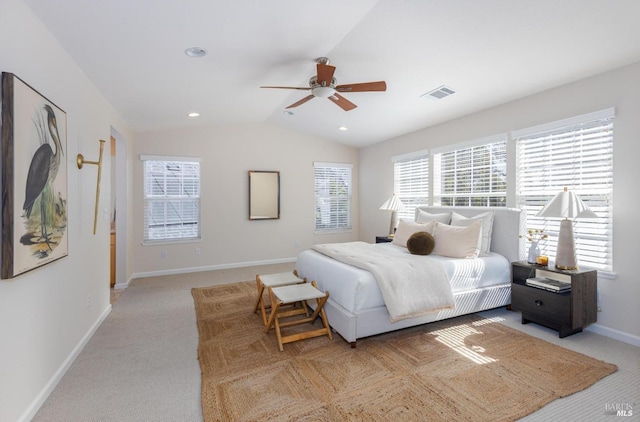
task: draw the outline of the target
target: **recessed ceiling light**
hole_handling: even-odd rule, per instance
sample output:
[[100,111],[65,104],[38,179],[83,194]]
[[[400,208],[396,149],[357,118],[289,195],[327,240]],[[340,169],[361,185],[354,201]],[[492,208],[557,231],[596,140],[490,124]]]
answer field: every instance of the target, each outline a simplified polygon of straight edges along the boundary
[[338,128],[338,130],[343,131],[348,131],[348,128],[344,126],[342,126]]
[[284,109],[283,114],[290,116],[294,115],[294,112],[293,112],[289,110],[285,110]]
[[192,47],[185,50],[185,54],[190,57],[202,57],[206,55],[207,54],[206,50],[203,49],[199,47]]
[[188,114],[188,117],[199,117],[200,115],[200,113],[196,112],[192,112]]

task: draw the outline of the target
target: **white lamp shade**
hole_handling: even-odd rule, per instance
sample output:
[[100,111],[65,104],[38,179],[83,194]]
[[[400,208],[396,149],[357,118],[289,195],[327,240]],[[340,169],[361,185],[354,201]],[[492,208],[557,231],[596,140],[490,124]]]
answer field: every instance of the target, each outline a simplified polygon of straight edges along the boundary
[[395,211],[402,210],[404,209],[404,205],[401,200],[397,197],[394,194],[381,205],[380,210],[386,210]]
[[558,194],[536,215],[541,217],[556,218],[564,218],[561,222],[558,237],[555,266],[560,269],[565,270],[574,270],[578,269],[576,256],[572,222],[568,219],[583,218],[597,218],[598,216],[592,211],[588,207],[574,192],[571,192],[565,187],[563,191]]
[[396,228],[398,224],[398,218],[397,211],[405,208],[401,200],[394,194],[381,205],[380,210],[392,211],[391,215],[389,232],[389,236],[393,237]]
[[569,192],[565,186],[565,190],[557,194],[537,215],[541,217],[562,218],[572,219],[577,218],[596,218],[598,217],[574,192],[570,191]]

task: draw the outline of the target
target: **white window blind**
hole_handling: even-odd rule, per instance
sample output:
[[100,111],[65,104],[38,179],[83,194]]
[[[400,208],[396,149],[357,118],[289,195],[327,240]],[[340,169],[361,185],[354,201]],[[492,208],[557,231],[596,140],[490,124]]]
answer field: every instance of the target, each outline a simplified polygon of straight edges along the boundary
[[191,240],[200,238],[200,164],[198,159],[170,157],[142,156],[144,174],[144,243],[162,241]]
[[434,154],[434,200],[435,204],[446,206],[506,206],[506,136],[502,135],[489,142]]
[[577,219],[574,223],[574,235],[579,265],[606,271],[612,271],[612,199],[613,177],[613,109],[541,127],[515,132],[518,165],[516,206],[526,210],[528,228],[544,229],[550,238],[540,243],[542,253],[551,256],[555,255],[560,221],[535,216],[547,202],[566,187],[576,193],[600,218],[594,219]]
[[424,205],[428,204],[429,194],[429,156],[428,151],[423,151],[412,155],[394,158],[394,192],[399,199],[403,202],[405,209],[397,212],[398,218],[404,218],[413,220],[415,217],[415,208],[420,205]]
[[316,204],[315,219],[315,228],[317,232],[342,231],[351,229],[351,206],[352,184],[352,165],[339,163],[322,163],[314,162],[315,186],[315,200]]

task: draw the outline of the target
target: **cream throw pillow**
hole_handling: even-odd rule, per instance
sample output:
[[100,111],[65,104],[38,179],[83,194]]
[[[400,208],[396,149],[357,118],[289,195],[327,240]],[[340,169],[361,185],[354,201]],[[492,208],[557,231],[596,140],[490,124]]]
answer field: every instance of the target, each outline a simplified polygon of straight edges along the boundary
[[424,224],[422,223],[418,223],[408,220],[401,220],[395,233],[392,243],[399,246],[407,247],[407,241],[412,234],[416,232],[425,231],[433,234],[434,229],[436,223],[434,222]]
[[490,249],[494,216],[493,210],[470,217],[466,217],[454,212],[452,213],[451,220],[451,226],[468,226],[477,221],[482,221],[482,231],[481,235],[482,237],[479,256],[488,256],[490,253]]
[[436,214],[427,212],[423,210],[418,210],[418,214],[415,222],[422,223],[427,223],[433,221],[437,221],[444,224],[449,224],[451,220],[451,213],[440,213]]
[[482,221],[478,220],[466,227],[458,226],[451,226],[436,222],[436,225],[434,234],[435,246],[432,253],[438,255],[456,258],[474,258],[478,257],[481,232],[482,232]]

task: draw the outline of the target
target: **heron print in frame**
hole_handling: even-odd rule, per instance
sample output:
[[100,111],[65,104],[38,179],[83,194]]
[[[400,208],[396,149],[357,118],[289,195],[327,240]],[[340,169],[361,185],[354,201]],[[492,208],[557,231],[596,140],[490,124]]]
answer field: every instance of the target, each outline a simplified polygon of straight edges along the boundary
[[2,73],[2,271],[2,279],[9,279],[67,256],[68,252],[66,138],[67,134],[66,113],[12,73]]

